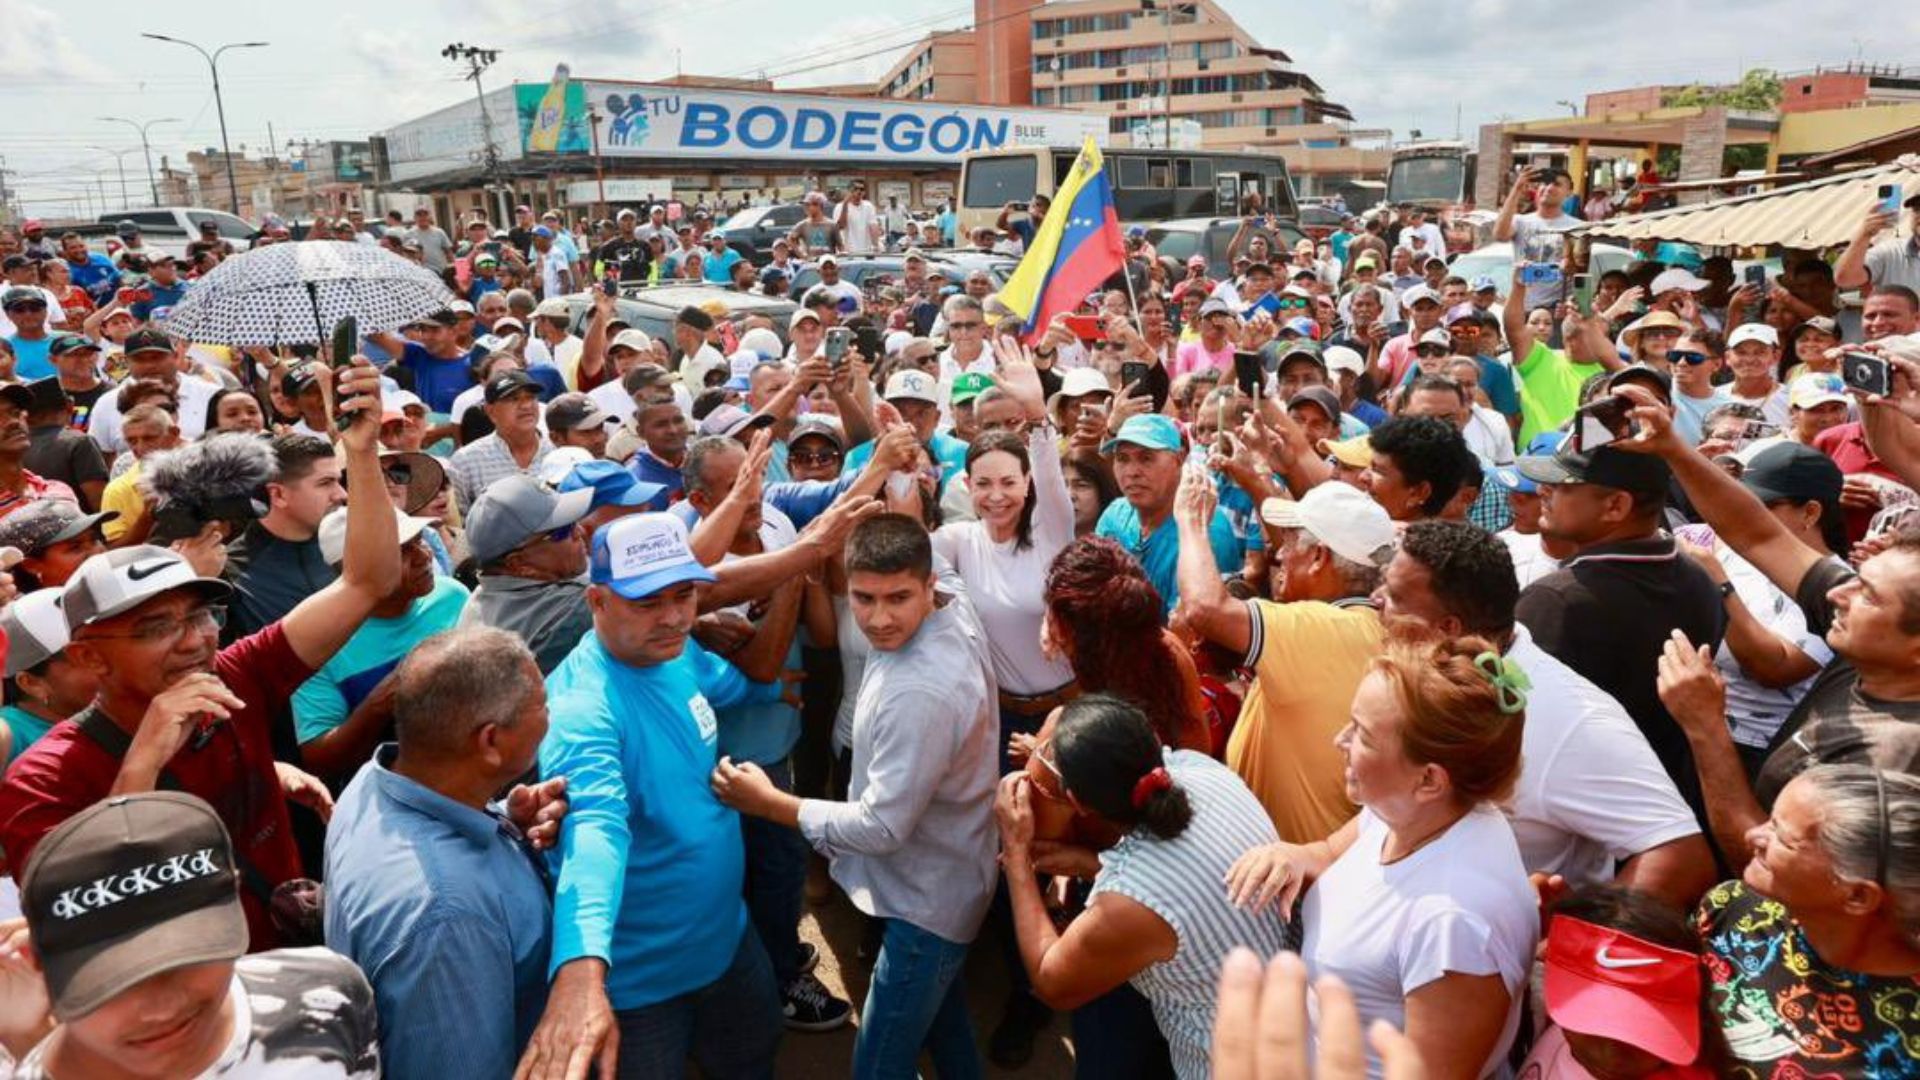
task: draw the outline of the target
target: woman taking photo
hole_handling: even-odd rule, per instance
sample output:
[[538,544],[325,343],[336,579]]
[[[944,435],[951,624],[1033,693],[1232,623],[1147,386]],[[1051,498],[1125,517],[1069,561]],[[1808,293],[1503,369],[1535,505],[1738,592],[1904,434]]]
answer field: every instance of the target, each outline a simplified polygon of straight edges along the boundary
[[[1523,991],[1538,929],[1537,903],[1510,827],[1498,807],[1519,777],[1526,678],[1479,637],[1445,640],[1397,633],[1356,690],[1349,723],[1335,740],[1345,756],[1347,795],[1362,811],[1326,841],[1305,845],[1275,844],[1246,853],[1226,876],[1232,902],[1257,911],[1276,896],[1285,912],[1302,889],[1303,958],[1316,978],[1335,973],[1352,989],[1364,1020],[1385,1019],[1407,1032],[1435,1077],[1479,1078],[1499,1067],[1516,1035]],[[1370,1076],[1380,1076],[1379,1060],[1369,1058]]]
[[1920,999],[1920,778],[1861,765],[1821,765],[1807,770],[1784,786],[1768,820],[1747,835],[1754,854],[1740,881],[1722,883],[1704,897],[1695,918],[1706,946],[1710,999],[1733,1060],[1730,1076],[1912,1077],[1919,1070],[1914,1002]]
[[1033,861],[1034,783],[1026,772],[1005,777],[995,803],[1019,949],[1035,994],[1054,1008],[1077,1008],[1128,982],[1150,1001],[1155,1021],[1169,1043],[1174,1072],[1184,1080],[1206,1077],[1220,967],[1231,948],[1242,945],[1268,957],[1284,947],[1284,923],[1277,915],[1232,906],[1216,884],[1241,852],[1276,839],[1272,823],[1244,783],[1224,766],[1198,752],[1166,749],[1141,709],[1104,693],[1079,699],[1063,709],[1048,740],[1035,748],[1033,758],[1053,777],[1061,798],[1122,835],[1101,860],[1086,909],[1059,933],[1042,899]]

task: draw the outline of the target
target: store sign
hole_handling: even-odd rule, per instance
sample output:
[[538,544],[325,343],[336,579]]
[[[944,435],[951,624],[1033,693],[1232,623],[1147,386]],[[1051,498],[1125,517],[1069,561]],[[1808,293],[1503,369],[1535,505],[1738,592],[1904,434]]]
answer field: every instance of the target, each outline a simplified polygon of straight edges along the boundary
[[511,87],[487,93],[487,112],[484,116],[478,102],[470,99],[385,132],[390,178],[395,183],[457,170],[477,168],[484,160],[490,126],[502,160],[516,160],[522,156],[520,140],[507,138],[506,118],[514,115],[515,88]]
[[[670,197],[672,185],[666,178],[621,178],[604,180],[604,201],[614,203],[664,202]],[[565,188],[568,205],[580,205],[601,202],[601,182],[589,180],[571,182]]]
[[970,151],[1033,146],[1078,147],[1089,134],[1104,144],[1107,130],[1105,118],[1080,113],[975,107],[716,90],[678,86],[587,82],[580,109],[590,102],[599,109],[599,153],[611,158],[712,158],[829,156],[837,159],[951,165],[957,156]]

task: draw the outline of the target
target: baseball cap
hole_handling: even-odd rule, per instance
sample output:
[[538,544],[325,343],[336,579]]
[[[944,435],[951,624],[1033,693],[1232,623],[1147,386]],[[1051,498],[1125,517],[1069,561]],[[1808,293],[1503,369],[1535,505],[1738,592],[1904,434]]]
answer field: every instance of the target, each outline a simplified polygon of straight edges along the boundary
[[968,403],[994,385],[992,378],[984,373],[976,372],[966,372],[956,377],[950,388],[949,400],[951,405],[956,406]]
[[756,327],[743,332],[739,338],[739,348],[750,351],[763,361],[779,359],[786,348],[773,330],[763,327]]
[[712,583],[715,576],[694,557],[688,545],[686,528],[676,516],[666,513],[644,513],[621,517],[595,531],[591,547],[590,582],[607,587],[625,599],[643,599],[675,585],[689,582]]
[[382,406],[384,412],[403,412],[410,408],[418,408],[424,412],[430,411],[423,400],[411,390],[400,389],[383,395]]
[[1533,455],[1523,456],[1515,464],[1521,474],[1539,484],[1592,484],[1642,494],[1664,493],[1669,487],[1670,472],[1665,462],[1652,454],[1632,453],[1608,445],[1589,452],[1576,451],[1566,443],[1551,456]]
[[287,398],[296,397],[320,383],[315,364],[309,363],[298,363],[289,367],[282,376],[281,391]]
[[1726,338],[1726,347],[1730,349],[1749,341],[1757,341],[1772,347],[1777,347],[1780,343],[1778,334],[1774,327],[1765,323],[1757,322],[1749,322],[1736,327]]
[[831,254],[825,254],[818,259],[816,265],[822,267],[826,266],[830,264],[838,267],[838,258]]
[[106,798],[85,808],[47,834],[34,851],[22,875],[21,900],[56,1019],[66,1021],[85,1016],[143,980],[181,967],[238,958],[246,952],[249,940],[230,837],[215,810],[199,798],[181,792],[159,791]]
[[551,297],[541,301],[532,312],[532,316],[538,318],[557,318],[570,317],[571,313],[568,303],[564,298],[556,297]]
[[1261,521],[1272,527],[1302,529],[1336,554],[1350,561],[1373,566],[1383,566],[1392,556],[1396,538],[1394,526],[1383,507],[1360,489],[1344,483],[1324,483],[1310,489],[1299,501],[1269,497],[1260,504]]
[[100,351],[101,347],[97,342],[80,334],[64,333],[55,336],[49,344],[49,355],[57,357],[85,350]]
[[488,379],[483,392],[484,403],[488,405],[496,404],[524,389],[539,389],[541,385],[524,371],[517,368],[501,372]]
[[34,404],[34,393],[25,383],[9,382],[11,383],[0,383],[0,399],[4,399],[22,410],[31,411]]
[[1284,368],[1291,362],[1297,359],[1304,359],[1325,371],[1325,363],[1318,348],[1314,343],[1306,341],[1282,342],[1270,352],[1277,355],[1275,367],[1276,371]]
[[115,228],[116,235],[121,236],[131,236],[139,233],[139,228],[137,224],[130,219],[122,219],[116,223]]
[[1292,334],[1310,341],[1318,341],[1320,329],[1318,324],[1313,319],[1303,316],[1299,316],[1287,320],[1280,325],[1278,332],[1282,334]]
[[455,299],[447,304],[447,310],[451,311],[457,315],[464,315],[471,316],[475,314],[475,308],[471,303],[463,299]]
[[795,424],[787,440],[790,447],[796,444],[804,437],[815,436],[826,439],[833,444],[836,449],[845,450],[845,436],[842,428],[835,418],[822,414],[810,414],[799,419]]
[[788,272],[779,267],[769,265],[761,270],[759,274],[759,281],[763,284],[770,284],[777,281],[786,281],[789,277]]
[[1234,309],[1223,299],[1215,297],[1207,300],[1203,303],[1199,312],[1200,318],[1215,314],[1236,315]]
[[45,498],[30,502],[0,520],[0,546],[11,546],[30,556],[37,555],[49,546],[84,535],[89,530],[120,515],[117,511],[87,514],[77,503],[65,498]]
[[1320,440],[1316,447],[1317,451],[1336,460],[1346,467],[1364,469],[1371,466],[1373,459],[1373,453],[1370,439],[1366,434],[1343,440]]
[[1429,345],[1441,345],[1451,350],[1453,340],[1447,330],[1439,325],[1422,333],[1417,340],[1415,347]]
[[1456,322],[1465,321],[1479,322],[1481,318],[1481,311],[1472,304],[1463,302],[1449,309],[1444,316],[1443,325],[1450,326]]
[[604,425],[614,418],[603,410],[586,394],[578,392],[569,392],[557,396],[547,404],[545,413],[546,425],[550,431],[572,431],[587,430]]
[[1438,292],[1423,284],[1410,287],[1401,294],[1402,306],[1411,307],[1423,302],[1429,302],[1439,305],[1442,301],[1442,297]]
[[36,287],[18,286],[11,286],[0,292],[0,310],[11,309],[22,304],[35,303],[45,305],[47,296]]
[[743,438],[754,429],[771,425],[777,421],[769,414],[752,412],[732,404],[722,404],[711,411],[699,424],[699,433],[704,436],[722,436]]
[[714,318],[698,306],[689,305],[681,308],[675,315],[675,321],[683,324],[693,329],[704,333],[712,329],[714,325]]
[[789,318],[789,330],[796,328],[800,323],[811,320],[817,324],[821,322],[820,318],[817,313],[808,307],[802,306],[793,311]]
[[60,604],[62,590],[58,588],[42,588],[20,597],[0,611],[0,631],[4,632],[7,643],[4,670],[5,677],[10,678],[41,665],[64,649],[69,639],[69,633]]
[[1639,382],[1654,390],[1665,401],[1672,401],[1672,379],[1670,374],[1644,364],[1633,364],[1622,368],[1607,376],[1605,384],[1610,392],[1625,382]]
[[492,266],[498,267],[498,260],[494,255],[482,253],[473,257],[472,261],[472,265],[476,268]]
[[1519,472],[1517,468],[1511,465],[1494,467],[1488,473],[1493,482],[1509,491],[1525,494],[1532,494],[1538,491],[1537,485]]
[[1839,500],[1844,481],[1842,471],[1832,459],[1814,448],[1796,442],[1784,441],[1767,446],[1749,458],[1741,475],[1741,482],[1764,502],[1787,500],[1798,502],[1817,501],[1830,506]]
[[1338,398],[1328,388],[1321,386],[1308,386],[1295,393],[1286,403],[1289,409],[1302,404],[1309,404],[1319,407],[1331,421],[1337,423],[1341,414]]
[[384,451],[379,456],[379,461],[386,483],[406,486],[404,511],[411,515],[428,505],[439,492],[445,480],[445,469],[439,460],[425,453],[402,451]]
[[466,537],[469,549],[482,564],[497,561],[537,535],[574,525],[592,509],[593,491],[582,489],[562,493],[526,474],[513,474],[496,481],[487,488],[468,510],[466,520]]
[[1365,269],[1378,269],[1378,263],[1371,253],[1361,255],[1357,260],[1355,260],[1353,268],[1356,272]]
[[1568,1031],[1614,1039],[1641,1048],[1672,1064],[1693,1063],[1700,1049],[1701,962],[1697,954],[1652,943],[1613,928],[1604,927],[1562,914],[1551,919],[1544,959],[1544,995],[1552,1020]]
[[937,386],[933,378],[925,373],[914,369],[905,369],[894,372],[887,381],[883,396],[886,401],[915,400],[937,405],[939,401]]
[[1498,291],[1498,284],[1491,275],[1477,275],[1470,283],[1470,290],[1475,293]]
[[752,371],[761,362],[758,354],[748,349],[739,349],[728,357],[729,377],[723,389],[743,393],[749,390]]
[[1808,408],[1832,402],[1845,402],[1849,400],[1845,383],[1840,374],[1829,372],[1804,373],[1789,384],[1789,403],[1791,408]]
[[591,508],[596,509],[606,506],[635,507],[650,503],[667,489],[663,485],[639,480],[626,468],[616,462],[596,459],[575,464],[556,486],[561,494],[584,490],[592,493]]
[[1329,347],[1322,352],[1321,357],[1330,373],[1344,371],[1358,375],[1365,372],[1365,360],[1356,350],[1346,346],[1336,345]]
[[1143,414],[1130,417],[1123,423],[1118,433],[1104,442],[1099,449],[1102,455],[1110,455],[1121,443],[1158,451],[1185,452],[1185,441],[1177,424],[1171,417],[1161,414]]
[[649,351],[652,346],[652,341],[644,332],[637,329],[626,329],[615,335],[608,344],[609,352],[614,349],[625,348],[643,352]]
[[591,452],[582,447],[566,446],[556,448],[541,459],[533,472],[541,481],[558,489],[559,483],[569,475],[575,466],[595,460]]
[[177,588],[191,588],[210,601],[225,601],[232,595],[231,587],[221,579],[200,577],[179,553],[153,545],[134,545],[92,556],[83,562],[64,586],[62,605],[71,632],[97,621],[119,615]]
[[552,239],[555,235],[554,231],[546,225],[537,225],[531,231],[533,236]]
[[[330,566],[339,565],[344,558],[347,541],[349,509],[343,506],[330,511],[321,521],[316,534],[317,545],[323,561]],[[414,540],[425,529],[434,523],[434,519],[413,516],[394,508],[398,532],[398,544],[403,546]]]
[[1656,275],[1649,288],[1648,295],[1656,297],[1669,291],[1678,290],[1697,292],[1709,286],[1710,282],[1681,267],[1672,267]]

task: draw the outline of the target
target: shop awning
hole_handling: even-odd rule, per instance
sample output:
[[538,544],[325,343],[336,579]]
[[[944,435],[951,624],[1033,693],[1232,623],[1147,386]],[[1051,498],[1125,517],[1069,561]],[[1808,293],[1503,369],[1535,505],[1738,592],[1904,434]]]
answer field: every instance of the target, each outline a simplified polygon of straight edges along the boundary
[[1880,184],[1900,183],[1906,196],[1920,192],[1920,155],[1908,155],[1888,164],[1844,173],[1767,192],[1611,219],[1578,228],[1581,233],[1631,241],[1645,239],[1687,243],[1710,247],[1776,245],[1807,250],[1846,244],[1876,197]]

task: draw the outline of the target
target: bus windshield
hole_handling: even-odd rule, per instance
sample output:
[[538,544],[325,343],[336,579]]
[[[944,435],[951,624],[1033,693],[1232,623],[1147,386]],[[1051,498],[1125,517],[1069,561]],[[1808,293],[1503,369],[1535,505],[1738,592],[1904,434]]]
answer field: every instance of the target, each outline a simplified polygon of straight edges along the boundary
[[965,172],[965,186],[962,196],[962,206],[975,209],[998,209],[1010,202],[1029,202],[1036,192],[1038,158],[1033,153],[1000,157],[980,156],[967,160]]
[[1460,203],[1466,195],[1464,188],[1466,170],[1464,158],[1452,156],[1422,156],[1400,158],[1393,161],[1389,173],[1387,199],[1394,203],[1425,201]]

